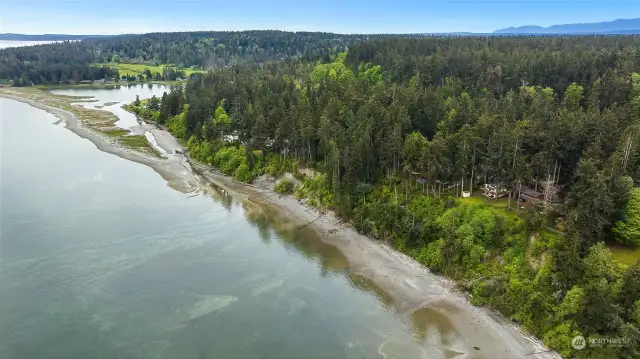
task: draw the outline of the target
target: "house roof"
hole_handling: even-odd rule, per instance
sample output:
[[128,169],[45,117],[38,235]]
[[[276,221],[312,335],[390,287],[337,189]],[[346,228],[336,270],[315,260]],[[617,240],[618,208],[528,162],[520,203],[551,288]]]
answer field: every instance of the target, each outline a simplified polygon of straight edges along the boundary
[[523,194],[529,197],[536,198],[542,196],[543,196],[543,194],[532,189],[527,187],[522,187],[521,192],[521,194]]

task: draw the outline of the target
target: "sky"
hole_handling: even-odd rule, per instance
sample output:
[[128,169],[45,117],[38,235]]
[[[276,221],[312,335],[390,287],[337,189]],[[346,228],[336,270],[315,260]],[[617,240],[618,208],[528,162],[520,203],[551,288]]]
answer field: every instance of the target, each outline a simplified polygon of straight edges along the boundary
[[0,9],[0,33],[21,33],[32,34],[53,33],[76,34],[113,34],[175,31],[273,29],[292,31],[324,31],[342,33],[418,33],[441,32],[487,32],[511,26],[535,25],[546,26],[569,23],[610,21],[614,19],[640,17],[640,0],[429,0],[315,0],[303,1],[281,0],[152,0],[3,0]]

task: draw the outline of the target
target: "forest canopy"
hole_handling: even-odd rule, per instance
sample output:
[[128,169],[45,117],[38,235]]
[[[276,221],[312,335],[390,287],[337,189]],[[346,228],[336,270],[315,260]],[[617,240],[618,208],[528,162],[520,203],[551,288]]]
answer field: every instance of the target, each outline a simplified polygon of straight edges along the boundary
[[140,35],[126,35],[84,39],[80,41],[65,41],[43,45],[8,48],[0,50],[0,82],[12,80],[13,85],[24,86],[35,84],[55,84],[61,82],[73,83],[103,79],[116,79],[120,77],[113,67],[103,65],[119,63],[144,64],[152,66],[169,65],[178,68],[195,68],[205,70],[241,64],[261,64],[272,61],[326,58],[331,54],[345,50],[353,43],[382,35],[345,35],[325,33],[269,31],[215,32],[196,32],[152,33]]

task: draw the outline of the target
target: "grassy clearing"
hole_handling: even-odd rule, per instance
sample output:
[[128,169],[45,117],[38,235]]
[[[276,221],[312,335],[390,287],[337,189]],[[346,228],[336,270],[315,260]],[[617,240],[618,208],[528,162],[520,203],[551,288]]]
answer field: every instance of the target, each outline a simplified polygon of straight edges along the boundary
[[[496,200],[485,197],[482,193],[480,189],[475,189],[471,197],[465,198],[461,198],[470,203],[482,203],[488,206],[495,208],[502,209],[506,209],[508,206],[508,197],[502,197]],[[515,200],[513,204],[512,202],[512,206],[515,210]]]
[[[498,214],[511,217],[515,217],[519,216],[516,213],[517,201],[512,198],[511,208],[511,212],[507,211],[508,205],[508,198],[504,197],[499,198],[498,200],[490,199],[482,195],[481,191],[479,189],[475,189],[471,197],[465,198],[455,198],[463,203],[474,204],[483,204],[490,208],[493,211]],[[523,212],[521,209],[521,213]]]
[[165,68],[172,67],[178,70],[184,71],[187,77],[196,72],[203,72],[200,70],[189,68],[180,68],[175,66],[169,65],[160,65],[156,66],[144,64],[113,63],[107,63],[105,64],[97,64],[100,66],[109,66],[117,68],[121,76],[124,75],[130,76],[134,76],[143,73],[148,69],[154,74],[158,73],[162,74]]
[[628,265],[632,265],[640,260],[640,247],[625,246],[620,244],[609,244],[608,247],[612,253],[613,258],[617,261],[624,264]]

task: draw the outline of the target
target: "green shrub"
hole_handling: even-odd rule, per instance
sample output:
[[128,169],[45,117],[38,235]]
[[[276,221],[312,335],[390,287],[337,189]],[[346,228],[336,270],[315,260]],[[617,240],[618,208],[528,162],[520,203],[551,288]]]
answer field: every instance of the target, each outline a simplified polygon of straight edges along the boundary
[[276,176],[281,173],[279,167],[273,164],[270,164],[270,165],[266,167],[266,173],[271,176]]
[[235,170],[234,175],[234,179],[238,181],[245,182],[250,182],[253,178],[252,174],[249,168],[246,163],[243,163]]
[[632,190],[629,200],[624,211],[624,219],[615,223],[613,231],[616,235],[616,240],[621,243],[633,245],[640,245],[640,188]]
[[217,151],[214,157],[213,165],[220,169],[224,173],[228,175],[232,175],[241,164],[246,163],[245,160],[244,150],[241,148],[230,147],[226,147]]
[[310,179],[305,180],[299,190],[299,195],[297,192],[295,196],[301,197],[305,197],[309,199],[309,204],[313,206],[330,207],[334,204],[334,195],[332,194],[330,186],[327,180],[326,174],[322,174]]
[[538,236],[533,244],[532,251],[532,255],[536,256],[536,257],[541,255],[549,249],[553,243],[557,242],[557,236],[547,232],[539,232]]
[[283,179],[276,185],[275,190],[277,193],[284,194],[289,194],[293,193],[295,187],[294,183],[289,180],[285,179]]
[[168,120],[168,124],[169,132],[173,134],[176,138],[185,139],[186,135],[186,120],[185,113],[182,113],[173,117]]

